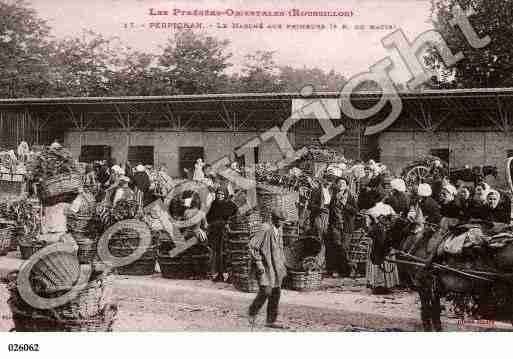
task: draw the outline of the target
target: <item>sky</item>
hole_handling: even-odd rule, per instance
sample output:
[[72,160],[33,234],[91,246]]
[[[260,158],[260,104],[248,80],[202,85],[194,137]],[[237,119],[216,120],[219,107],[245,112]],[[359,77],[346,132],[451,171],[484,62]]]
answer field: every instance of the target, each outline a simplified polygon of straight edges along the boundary
[[[53,29],[53,35],[58,38],[80,35],[83,29],[89,29],[109,37],[118,37],[125,43],[136,49],[155,53],[176,30],[151,28],[151,23],[203,23],[201,32],[231,41],[230,50],[233,54],[231,61],[237,70],[246,54],[259,50],[275,51],[275,60],[280,65],[296,67],[317,67],[327,71],[334,69],[348,78],[368,70],[369,66],[389,55],[396,65],[391,75],[396,82],[402,82],[410,77],[393,51],[385,49],[380,42],[383,37],[398,29],[402,29],[410,41],[423,32],[431,29],[430,18],[431,0],[309,0],[260,1],[236,0],[191,0],[187,1],[151,0],[29,0],[30,4]],[[260,16],[198,16],[174,15],[174,9],[186,10],[203,9],[226,11],[227,9],[238,10],[283,11],[287,14],[292,9],[311,11],[327,10],[352,12],[353,16],[326,17]],[[232,29],[232,23],[247,24],[282,25],[282,29]],[[286,25],[323,24],[326,30],[289,30]],[[151,7],[157,11],[169,11],[168,15],[150,15]],[[383,30],[371,30],[369,25],[385,25]],[[358,25],[364,25],[366,29],[354,29]]]

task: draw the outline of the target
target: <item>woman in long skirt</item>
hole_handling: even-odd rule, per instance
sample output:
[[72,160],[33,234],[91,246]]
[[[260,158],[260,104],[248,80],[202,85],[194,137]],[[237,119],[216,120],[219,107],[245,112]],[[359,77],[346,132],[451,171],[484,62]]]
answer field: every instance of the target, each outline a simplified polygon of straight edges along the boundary
[[[367,259],[366,274],[366,278],[367,286],[371,288],[373,294],[385,294],[390,292],[392,288],[399,286],[399,277],[397,265],[386,261],[380,265],[373,264],[370,258],[370,245]],[[381,191],[372,191],[371,194],[372,202],[375,204],[366,213],[376,221],[379,221],[381,217],[395,215],[395,212],[392,207],[382,202],[385,196]],[[370,219],[366,225],[369,226]]]

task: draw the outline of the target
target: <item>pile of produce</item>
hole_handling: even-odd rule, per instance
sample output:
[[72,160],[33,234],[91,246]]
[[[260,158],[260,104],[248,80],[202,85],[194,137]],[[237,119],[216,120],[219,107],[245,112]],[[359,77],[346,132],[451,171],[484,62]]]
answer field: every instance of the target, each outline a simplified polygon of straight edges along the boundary
[[[15,201],[10,204],[7,209],[5,217],[8,220],[14,221],[20,227],[24,227],[24,234],[34,234],[38,233],[39,229],[38,225],[40,220],[37,215],[37,211],[33,207],[32,203],[25,199]],[[5,210],[5,204],[2,205],[2,210]]]
[[66,149],[62,147],[51,147],[43,149],[43,151],[33,158],[29,164],[29,170],[33,178],[47,179],[59,175],[64,174],[79,173],[80,169],[78,163],[73,158],[70,152]]
[[336,150],[330,148],[326,148],[312,147],[313,148],[308,148],[307,152],[301,157],[300,161],[319,162],[328,162],[332,163],[334,162],[338,163],[343,162],[347,162],[344,156],[339,154]]
[[283,174],[274,166],[270,163],[266,163],[262,164],[255,165],[255,180],[259,183],[263,183],[281,187],[285,188],[285,189],[297,191],[301,186],[307,186],[309,182],[307,176],[302,173],[299,169],[295,168],[291,169],[288,173]]

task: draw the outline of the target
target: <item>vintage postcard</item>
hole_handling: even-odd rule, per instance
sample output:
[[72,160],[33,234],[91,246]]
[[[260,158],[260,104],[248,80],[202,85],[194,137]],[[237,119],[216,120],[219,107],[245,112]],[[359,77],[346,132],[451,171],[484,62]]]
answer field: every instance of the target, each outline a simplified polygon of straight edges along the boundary
[[[512,137],[513,55],[512,0],[451,0],[271,1],[221,0],[203,1],[131,0],[0,0],[0,332],[256,332],[454,332],[511,331],[513,316]],[[40,351],[40,343],[8,339],[6,353]]]

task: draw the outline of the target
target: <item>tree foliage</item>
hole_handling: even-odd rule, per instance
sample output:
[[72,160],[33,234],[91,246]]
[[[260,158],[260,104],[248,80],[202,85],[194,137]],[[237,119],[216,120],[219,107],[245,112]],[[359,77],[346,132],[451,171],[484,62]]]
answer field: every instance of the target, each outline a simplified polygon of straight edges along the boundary
[[24,1],[18,0],[7,2],[0,2],[0,97],[39,97],[47,92],[51,82],[50,77],[50,67],[49,63],[50,53],[49,35],[50,29],[46,22],[38,17],[36,12],[28,7]]
[[79,97],[167,95],[184,94],[272,92],[296,92],[306,85],[313,85],[317,91],[339,91],[345,82],[345,77],[334,71],[326,72],[317,68],[294,68],[290,66],[277,66],[273,51],[258,51],[246,55],[240,72],[230,71],[232,55],[229,50],[229,41],[218,39],[188,30],[178,32],[155,54],[141,52],[127,46],[116,38],[108,38],[91,30],[84,30],[81,36],[56,40],[50,36],[50,28],[24,0],[0,0],[0,98],[33,97]]
[[[513,18],[513,0],[432,0],[433,4],[435,29],[439,31],[453,52],[463,51],[465,57],[455,65],[453,69],[448,69],[443,66],[438,55],[431,50],[427,58],[427,64],[432,68],[439,71],[440,75],[435,85],[442,87],[459,87],[472,88],[513,86],[513,28],[511,19]],[[490,36],[491,41],[485,48],[475,49],[470,46],[460,29],[451,26],[449,22],[452,18],[452,9],[459,4],[466,14],[474,13],[468,18],[479,38]]]
[[225,40],[219,40],[213,37],[197,34],[191,31],[181,31],[176,34],[174,38],[169,40],[163,49],[163,53],[158,57],[158,62],[162,69],[163,76],[168,85],[170,90],[177,94],[187,94],[210,93],[215,92],[224,76],[223,75],[226,69],[232,65],[228,61],[232,55],[227,50],[230,41]]

